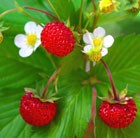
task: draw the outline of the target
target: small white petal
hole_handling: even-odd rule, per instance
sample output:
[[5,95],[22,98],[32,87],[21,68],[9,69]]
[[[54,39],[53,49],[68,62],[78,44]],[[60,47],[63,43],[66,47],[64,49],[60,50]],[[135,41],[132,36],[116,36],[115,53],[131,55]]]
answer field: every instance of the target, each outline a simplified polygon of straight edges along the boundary
[[114,42],[114,38],[110,35],[106,35],[108,36],[104,37],[104,44],[103,42],[104,47],[106,47],[107,48],[112,46]]
[[31,21],[29,22],[27,22],[24,27],[25,32],[27,33],[25,34],[32,34],[36,33],[37,26],[35,22]]
[[14,40],[15,45],[19,48],[21,48],[25,46],[26,44],[26,35],[20,34],[16,35],[16,36]]
[[93,31],[94,37],[104,37],[105,35],[105,29],[101,27],[97,27],[94,31],[94,33]]
[[93,47],[92,45],[88,45],[84,47],[84,53],[87,53],[94,48]]
[[101,55],[103,56],[107,55],[108,51],[108,49],[106,48],[102,48],[101,51]]
[[34,47],[34,51],[40,46],[41,42],[40,40],[36,40],[38,41],[36,42]]
[[20,56],[24,58],[30,56],[33,52],[33,48],[31,47],[27,47],[27,46],[24,48],[20,49],[19,54]]
[[40,38],[42,30],[43,30],[43,27],[39,25],[38,25],[36,29],[36,34],[38,38]]
[[92,44],[93,38],[93,34],[89,32],[88,32],[84,34],[83,37],[83,41],[87,44]]

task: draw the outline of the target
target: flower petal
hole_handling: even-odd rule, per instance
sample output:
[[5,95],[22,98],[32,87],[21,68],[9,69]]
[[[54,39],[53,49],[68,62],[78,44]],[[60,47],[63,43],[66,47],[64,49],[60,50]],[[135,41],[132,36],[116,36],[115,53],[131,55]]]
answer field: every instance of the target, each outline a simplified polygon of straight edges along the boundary
[[41,43],[40,39],[38,40],[37,40],[34,47],[34,51],[39,47]]
[[105,35],[105,29],[101,27],[97,27],[94,31],[94,33],[93,31],[94,37],[104,37]]
[[104,44],[103,42],[104,47],[106,47],[107,48],[112,46],[114,42],[114,38],[110,35],[106,35],[108,36],[104,37]]
[[24,47],[26,44],[26,35],[20,34],[19,34],[15,36],[14,42],[17,47],[20,48]]
[[33,52],[33,47],[30,47],[26,46],[25,48],[21,48],[19,52],[19,55],[24,58],[30,56]]
[[91,45],[86,45],[84,48],[83,52],[86,53],[91,52],[89,51],[93,49],[93,46]]
[[108,51],[108,49],[106,48],[102,48],[101,51],[101,55],[103,56],[107,55]]
[[41,37],[41,33],[43,29],[43,27],[39,25],[38,25],[36,29],[36,34],[39,39]]
[[92,44],[93,38],[93,34],[89,32],[86,32],[83,36],[83,41],[87,44]]
[[37,26],[35,22],[31,21],[30,21],[26,23],[24,27],[24,29],[27,35],[28,34],[32,34],[36,33]]

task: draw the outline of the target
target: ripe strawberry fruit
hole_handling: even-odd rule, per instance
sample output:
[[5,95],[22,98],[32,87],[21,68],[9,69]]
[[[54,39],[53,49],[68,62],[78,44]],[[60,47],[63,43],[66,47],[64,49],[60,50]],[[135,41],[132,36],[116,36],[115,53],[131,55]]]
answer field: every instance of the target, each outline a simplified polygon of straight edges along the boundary
[[127,126],[132,123],[136,116],[137,109],[135,103],[133,99],[130,99],[126,101],[126,104],[114,103],[113,104],[106,101],[103,102],[100,107],[99,111],[99,115],[103,121],[104,122],[109,126],[113,128],[123,128]]
[[73,51],[75,43],[75,40],[73,35],[70,29],[63,24],[65,23],[57,22],[49,22],[51,23],[47,23],[43,30],[41,34],[41,40],[42,44],[47,51],[52,54],[56,56],[61,57],[65,56]]
[[38,98],[34,97],[34,94],[32,93],[27,93],[22,97],[20,105],[20,113],[24,120],[28,123],[34,126],[43,126],[47,124],[55,117],[56,113],[56,103],[47,102],[43,102]]

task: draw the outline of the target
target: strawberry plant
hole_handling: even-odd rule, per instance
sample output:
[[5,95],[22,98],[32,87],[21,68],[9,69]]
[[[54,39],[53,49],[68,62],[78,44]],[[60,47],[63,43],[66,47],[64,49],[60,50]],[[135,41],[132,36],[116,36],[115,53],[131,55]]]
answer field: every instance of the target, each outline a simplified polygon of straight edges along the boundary
[[139,27],[140,17],[139,13],[140,7],[140,1],[138,0],[55,0],[0,0],[0,110],[0,138],[91,138],[139,138],[140,118],[140,80],[139,82],[140,74],[140,45],[140,31]]

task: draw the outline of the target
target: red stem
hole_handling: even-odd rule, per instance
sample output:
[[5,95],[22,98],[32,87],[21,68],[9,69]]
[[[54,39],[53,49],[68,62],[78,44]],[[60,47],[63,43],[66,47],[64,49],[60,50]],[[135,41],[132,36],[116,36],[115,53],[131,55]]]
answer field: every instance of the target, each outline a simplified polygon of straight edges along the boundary
[[92,84],[92,101],[91,114],[91,119],[95,124],[94,120],[95,122],[96,112],[96,101],[97,93],[95,88]]
[[44,89],[42,96],[42,98],[45,98],[47,90],[48,90],[48,88],[53,80],[55,79],[58,74],[59,70],[59,69],[55,71],[49,79]]
[[58,18],[52,14],[50,14],[50,13],[43,10],[32,7],[26,6],[24,8],[26,9],[38,11],[47,15],[48,16],[52,17],[58,20]]
[[106,71],[111,84],[114,96],[114,100],[118,100],[117,92],[115,86],[115,84],[112,77],[110,70],[108,66],[104,61],[105,60],[101,59],[101,62],[104,66]]
[[92,84],[92,99],[91,114],[90,121],[88,123],[87,129],[85,131],[83,137],[86,138],[95,138],[95,127],[96,129],[95,124],[96,110],[96,100],[97,94],[96,90]]

